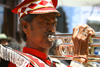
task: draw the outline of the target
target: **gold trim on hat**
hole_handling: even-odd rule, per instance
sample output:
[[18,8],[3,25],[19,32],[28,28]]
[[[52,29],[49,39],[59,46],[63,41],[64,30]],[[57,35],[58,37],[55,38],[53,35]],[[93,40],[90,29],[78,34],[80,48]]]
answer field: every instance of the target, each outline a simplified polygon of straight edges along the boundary
[[[45,8],[51,7],[55,8],[53,6],[49,6],[45,7],[46,6],[40,6],[42,7],[38,7],[33,9],[32,10],[40,9],[41,8]],[[31,11],[31,10],[30,10],[30,11]]]

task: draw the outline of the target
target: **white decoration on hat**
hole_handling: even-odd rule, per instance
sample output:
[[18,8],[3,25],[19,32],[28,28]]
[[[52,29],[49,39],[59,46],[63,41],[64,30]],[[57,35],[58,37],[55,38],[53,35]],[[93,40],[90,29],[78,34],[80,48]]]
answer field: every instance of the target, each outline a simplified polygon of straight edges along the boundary
[[47,11],[42,11],[45,12]]
[[44,6],[50,6],[55,7],[50,3],[48,3]]
[[41,9],[40,12],[42,12]]
[[24,13],[20,13],[20,18],[23,14]]
[[39,11],[34,11],[37,12]]
[[26,12],[32,9],[30,8],[25,8],[27,9],[23,12]]
[[45,11],[48,12],[50,11]]
[[21,9],[19,9],[18,12],[21,12]]

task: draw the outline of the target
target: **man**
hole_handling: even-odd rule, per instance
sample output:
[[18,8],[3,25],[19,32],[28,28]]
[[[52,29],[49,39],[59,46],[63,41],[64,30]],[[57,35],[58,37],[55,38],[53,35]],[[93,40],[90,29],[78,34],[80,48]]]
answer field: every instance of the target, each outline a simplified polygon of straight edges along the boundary
[[0,33],[0,44],[7,45],[8,45],[8,41],[11,39],[5,35],[7,34],[2,33],[1,35]]
[[[52,46],[53,41],[49,41],[48,36],[50,35],[54,35],[56,30],[57,21],[56,17],[60,16],[60,13],[55,9],[57,4],[57,0],[24,0],[24,1],[12,10],[12,12],[17,13],[18,13],[20,21],[20,29],[19,29],[23,38],[26,42],[26,47],[23,48],[23,51],[24,53],[16,51],[19,54],[23,57],[27,59],[28,61],[29,59],[30,64],[29,64],[23,60],[21,60],[21,58],[16,60],[16,61],[20,61],[15,63],[14,60],[11,64],[11,61],[8,65],[8,67],[17,67],[15,66],[20,67],[60,67],[60,63],[58,63],[54,61],[51,60],[48,55],[49,50]],[[73,34],[72,38],[74,45],[74,57],[70,65],[71,66],[65,66],[68,67],[84,67],[85,62],[87,62],[88,48],[88,44],[89,38],[93,33],[94,35],[94,32],[92,28],[91,28],[87,25],[82,25],[84,26],[79,25],[77,26],[73,29]],[[83,32],[87,33],[87,35],[83,34]],[[77,34],[78,29],[79,31]],[[16,57],[17,59],[17,56]]]
[[[3,33],[1,33],[0,36],[0,44],[5,45],[3,46],[8,46],[8,42],[9,43],[8,41],[11,39],[8,37],[7,36],[7,35]],[[5,67],[6,64],[7,66],[8,62],[9,61],[6,61],[1,58],[0,57],[0,61],[2,61],[0,64],[1,67],[2,63],[4,67]]]

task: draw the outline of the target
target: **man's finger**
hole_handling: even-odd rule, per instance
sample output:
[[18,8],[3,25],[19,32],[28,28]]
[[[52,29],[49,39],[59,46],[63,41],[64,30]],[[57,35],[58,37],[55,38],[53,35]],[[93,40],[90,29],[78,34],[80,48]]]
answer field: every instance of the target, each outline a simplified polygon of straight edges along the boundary
[[84,29],[86,29],[88,26],[89,28],[89,26],[85,24],[86,25],[82,25],[79,29],[78,35],[83,35]]
[[78,31],[81,26],[82,25],[78,25],[73,29],[73,33],[72,37],[74,38],[77,34]]

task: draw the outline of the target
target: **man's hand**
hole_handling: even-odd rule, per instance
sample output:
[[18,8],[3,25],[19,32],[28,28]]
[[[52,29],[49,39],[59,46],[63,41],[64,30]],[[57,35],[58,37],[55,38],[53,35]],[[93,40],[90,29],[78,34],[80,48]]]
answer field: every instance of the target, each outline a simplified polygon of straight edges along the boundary
[[[83,64],[85,63],[86,59],[83,59],[86,58],[87,58],[88,54],[88,50],[89,52],[88,47],[89,46],[88,43],[91,36],[92,35],[95,33],[93,29],[87,25],[78,25],[73,29],[73,33],[72,38],[74,45],[74,49],[73,47],[74,51],[73,49],[74,55],[75,56],[77,57],[72,60],[75,61],[79,62]],[[80,57],[84,57],[84,58],[80,58]]]

